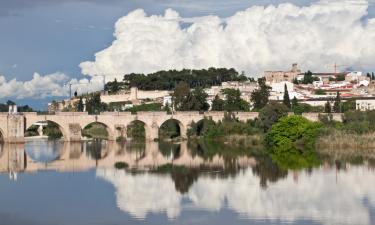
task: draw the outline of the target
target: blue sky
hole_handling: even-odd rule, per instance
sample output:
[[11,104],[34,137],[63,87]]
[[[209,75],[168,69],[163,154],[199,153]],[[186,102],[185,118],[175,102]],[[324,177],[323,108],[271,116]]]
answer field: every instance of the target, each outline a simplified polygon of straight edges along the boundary
[[[30,80],[35,72],[42,74],[51,74],[58,71],[72,78],[83,78],[79,64],[85,61],[94,61],[96,53],[110,46],[114,39],[113,35],[115,22],[121,17],[136,9],[141,8],[149,15],[154,14],[163,14],[168,7],[177,11],[183,18],[216,15],[223,18],[231,16],[237,12],[248,8],[254,5],[262,5],[277,4],[288,2],[301,6],[308,6],[315,1],[301,0],[278,1],[274,0],[192,0],[129,0],[125,1],[115,0],[59,0],[0,0],[0,74],[8,80],[15,78],[20,81]],[[28,103],[40,109],[46,106],[49,98],[33,99],[25,97],[16,101],[23,103]],[[375,17],[374,5],[370,2],[369,17]],[[0,98],[0,102],[10,98],[14,100],[15,96]]]

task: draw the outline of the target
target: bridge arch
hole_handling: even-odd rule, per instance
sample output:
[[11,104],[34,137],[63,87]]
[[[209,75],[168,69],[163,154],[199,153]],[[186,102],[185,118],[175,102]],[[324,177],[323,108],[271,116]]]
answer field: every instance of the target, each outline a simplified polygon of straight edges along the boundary
[[170,118],[161,122],[158,132],[159,132],[159,136],[160,138],[164,137],[167,138],[186,137],[186,126],[179,120],[174,118]]
[[149,140],[151,139],[151,127],[144,121],[140,119],[136,119],[128,123],[126,127],[126,135],[128,138],[137,139],[142,139],[144,135],[144,139]]
[[0,128],[0,143],[3,143],[5,140],[5,135],[4,131]]
[[26,131],[30,129],[35,123],[40,122],[47,122],[55,124],[58,128],[62,134],[62,137],[64,141],[69,141],[69,135],[67,129],[69,128],[64,128],[59,121],[56,121],[52,119],[44,119],[46,120],[41,119],[41,120],[30,122],[32,123],[26,123]]
[[93,122],[86,123],[82,125],[81,126],[81,132],[83,137],[83,131],[91,125],[98,124],[99,124],[105,127],[106,129],[107,134],[104,136],[108,136],[105,138],[104,137],[101,139],[114,140],[115,140],[115,133],[113,129],[107,124],[104,122],[97,121],[93,121]]

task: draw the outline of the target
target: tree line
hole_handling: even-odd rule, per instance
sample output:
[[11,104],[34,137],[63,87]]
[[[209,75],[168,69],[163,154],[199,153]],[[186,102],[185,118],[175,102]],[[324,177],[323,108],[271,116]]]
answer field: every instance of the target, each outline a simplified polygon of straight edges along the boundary
[[[0,112],[8,112],[10,104],[11,105],[16,105],[16,103],[10,100],[9,100],[5,103],[0,103]],[[32,112],[33,110],[30,106],[26,105],[19,105],[21,106],[17,106],[18,112]]]
[[198,87],[207,88],[212,86],[221,85],[222,82],[233,81],[245,81],[249,80],[254,81],[254,79],[250,79],[243,73],[239,74],[235,69],[219,68],[208,68],[210,69],[192,70],[188,69],[178,70],[159,71],[154,73],[144,74],[133,73],[124,75],[124,77],[122,81],[115,80],[106,84],[105,86],[105,90],[111,93],[115,93],[121,90],[129,89],[131,87],[136,87],[141,90],[174,90],[177,85],[181,82],[184,82],[188,84],[190,88],[194,88]]

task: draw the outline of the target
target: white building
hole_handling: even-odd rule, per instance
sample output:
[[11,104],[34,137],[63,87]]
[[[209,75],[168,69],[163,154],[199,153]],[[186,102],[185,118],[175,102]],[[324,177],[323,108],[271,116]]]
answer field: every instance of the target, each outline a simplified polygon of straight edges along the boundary
[[375,99],[360,99],[356,100],[356,109],[362,111],[375,110]]

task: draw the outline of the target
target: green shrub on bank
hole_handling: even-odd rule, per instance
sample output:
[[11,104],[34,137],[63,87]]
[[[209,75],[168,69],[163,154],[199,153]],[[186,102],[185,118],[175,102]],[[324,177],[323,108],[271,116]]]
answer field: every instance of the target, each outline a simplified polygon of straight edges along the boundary
[[301,116],[289,116],[280,119],[277,123],[273,125],[269,132],[266,135],[265,140],[269,148],[269,152],[271,155],[273,160],[283,169],[295,169],[311,167],[319,164],[319,160],[315,152],[315,142],[322,125],[318,122],[312,122]]
[[256,125],[255,121],[251,120],[246,122],[242,122],[229,113],[225,115],[223,120],[218,122],[214,122],[213,120],[207,118],[198,123],[192,123],[188,132],[188,136],[201,136],[207,139],[219,139],[231,135],[253,135],[263,133]]

